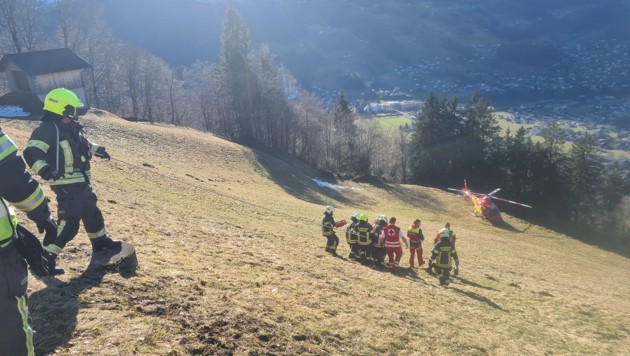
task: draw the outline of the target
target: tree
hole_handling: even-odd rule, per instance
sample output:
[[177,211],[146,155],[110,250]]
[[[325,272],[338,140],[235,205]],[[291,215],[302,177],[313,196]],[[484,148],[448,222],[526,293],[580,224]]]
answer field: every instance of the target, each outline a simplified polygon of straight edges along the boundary
[[228,8],[222,30],[221,40],[220,63],[216,66],[215,79],[217,87],[217,94],[221,96],[217,104],[221,106],[220,111],[222,118],[220,128],[230,139],[238,139],[243,141],[252,140],[252,122],[253,118],[252,107],[252,91],[255,85],[253,76],[250,67],[249,55],[251,51],[249,31],[244,25],[240,16],[234,8]]
[[357,150],[357,143],[358,137],[357,128],[355,124],[356,115],[352,110],[346,97],[343,91],[340,91],[332,113],[332,122],[336,138],[336,143],[335,148],[337,164],[340,172],[353,174],[361,172],[366,174],[365,167],[359,159]]
[[7,39],[14,49],[16,53],[21,53],[24,51],[33,51],[37,48],[39,39],[45,24],[46,16],[41,16],[41,10],[43,7],[43,2],[39,0],[0,0],[0,28],[2,36]]
[[581,225],[588,226],[598,208],[597,199],[597,188],[601,179],[602,165],[599,155],[599,150],[595,144],[593,136],[589,134],[582,134],[574,143],[570,151],[568,159],[568,166],[570,178],[572,219],[576,224]]
[[456,157],[457,133],[461,131],[460,119],[457,113],[457,98],[450,101],[445,97],[439,98],[432,92],[426,100],[415,123],[410,145],[411,167],[412,178],[415,183],[433,186],[445,186],[453,180],[452,173]]

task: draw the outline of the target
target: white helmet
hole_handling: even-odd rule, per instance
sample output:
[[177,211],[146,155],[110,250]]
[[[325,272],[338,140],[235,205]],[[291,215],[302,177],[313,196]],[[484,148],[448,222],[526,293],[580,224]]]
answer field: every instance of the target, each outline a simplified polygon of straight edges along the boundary
[[380,221],[387,222],[387,218],[385,214],[379,214],[376,219],[376,221]]
[[326,205],[325,212],[331,214],[335,211],[335,210],[334,206],[330,205],[328,205],[327,207]]

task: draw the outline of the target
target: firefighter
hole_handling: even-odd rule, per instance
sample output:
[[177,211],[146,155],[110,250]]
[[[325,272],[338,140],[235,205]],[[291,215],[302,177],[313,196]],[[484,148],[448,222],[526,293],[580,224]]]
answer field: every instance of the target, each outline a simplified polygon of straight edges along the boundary
[[357,245],[358,243],[359,257],[362,264],[367,264],[371,257],[371,239],[370,234],[373,229],[372,225],[368,223],[368,218],[367,214],[363,213],[359,215],[359,221],[355,227],[358,237]]
[[49,275],[47,256],[38,239],[17,223],[17,218],[11,204],[26,213],[27,217],[34,221],[40,233],[45,232],[45,240],[54,240],[57,233],[57,227],[51,216],[47,199],[38,183],[29,173],[14,143],[0,128],[0,321],[0,355],[34,355],[33,332],[29,323],[27,300],[28,272],[25,261],[25,258],[33,273],[39,276]]
[[435,272],[438,274],[440,285],[448,285],[451,281],[450,276],[450,272],[453,268],[451,259],[455,261],[454,274],[457,275],[459,270],[459,261],[455,246],[452,242],[448,231],[445,231],[440,234],[440,241],[434,246],[427,271],[431,273],[435,268]]
[[414,260],[416,255],[418,259],[418,267],[423,266],[425,262],[423,258],[423,253],[422,242],[425,239],[421,228],[420,229],[421,219],[416,219],[413,223],[408,229],[407,234],[408,239],[409,237],[410,251],[410,258],[409,260],[410,268],[415,268]]
[[44,114],[41,119],[42,123],[33,131],[24,153],[24,158],[33,171],[49,183],[57,198],[59,233],[53,242],[45,241],[44,248],[51,253],[54,262],[64,247],[77,235],[81,221],[90,240],[93,252],[104,250],[120,249],[122,242],[113,240],[107,233],[101,211],[97,206],[97,196],[91,185],[90,159],[94,156],[106,159],[111,159],[105,147],[94,144],[87,140],[78,121],[77,109],[83,105],[75,93],[64,88],[57,88],[48,93],[44,101]]
[[385,246],[381,243],[380,238],[381,233],[383,228],[387,225],[387,218],[383,213],[377,216],[371,235],[372,242],[371,257],[375,265],[383,264],[386,255],[386,251]]
[[336,234],[334,229],[337,224],[333,218],[333,214],[335,209],[333,205],[328,205],[325,209],[323,217],[322,226],[322,230],[323,236],[327,238],[327,243],[325,249],[325,251],[333,255],[337,256],[336,250],[339,243],[339,239]]
[[389,224],[383,228],[380,236],[381,242],[385,245],[388,257],[388,263],[391,273],[395,274],[397,272],[403,252],[400,242],[401,239],[405,244],[408,249],[409,245],[401,230],[395,225],[396,221],[396,217],[391,217],[389,220]]
[[359,220],[359,214],[355,212],[350,217],[351,223],[347,225],[346,230],[346,240],[349,246],[350,251],[349,255],[349,259],[356,260],[360,257],[359,256],[357,245],[358,236],[355,227]]
[[457,238],[455,232],[450,228],[450,224],[448,221],[445,225],[445,227],[439,230],[434,239],[434,245],[438,243],[440,241],[441,237],[443,234],[447,234],[449,237],[452,243],[455,244]]

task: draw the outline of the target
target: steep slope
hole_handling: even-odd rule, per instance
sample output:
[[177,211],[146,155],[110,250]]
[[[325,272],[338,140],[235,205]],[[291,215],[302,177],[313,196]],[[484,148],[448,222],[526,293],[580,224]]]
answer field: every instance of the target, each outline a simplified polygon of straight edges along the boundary
[[[320,187],[309,179],[318,174],[295,160],[242,147],[208,134],[186,129],[128,122],[104,112],[91,110],[83,120],[89,138],[108,147],[113,160],[93,162],[94,185],[111,235],[135,244],[140,264],[135,276],[82,274],[89,262],[89,245],[83,229],[59,259],[68,272],[56,280],[30,279],[30,308],[36,333],[36,347],[40,353],[117,355],[124,354],[245,354],[249,353],[308,354],[552,354],[630,354],[629,284],[627,278],[630,260],[509,217],[507,229],[495,228],[469,215],[470,206],[455,195],[428,188],[404,185],[339,183],[348,189],[336,190]],[[336,219],[347,218],[353,211],[396,216],[405,228],[416,216],[422,218],[425,234],[430,236],[448,220],[457,232],[462,272],[447,289],[424,271],[408,271],[407,252],[403,257],[403,271],[397,276],[326,254],[319,226],[324,204],[337,205]],[[23,148],[36,122],[1,120],[0,125]],[[342,241],[340,252],[346,257],[348,248]],[[425,242],[425,256],[431,245]]]

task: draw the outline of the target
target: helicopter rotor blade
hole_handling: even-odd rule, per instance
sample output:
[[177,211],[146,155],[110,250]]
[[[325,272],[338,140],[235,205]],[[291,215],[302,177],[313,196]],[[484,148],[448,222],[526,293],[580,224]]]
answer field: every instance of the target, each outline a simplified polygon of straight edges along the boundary
[[509,203],[525,207],[529,208],[533,208],[529,205],[528,205],[521,203],[505,199],[497,197],[491,196],[489,196],[493,199]]
[[501,190],[501,188],[496,188],[496,189],[491,192],[492,193],[486,194],[489,196],[493,196],[493,195]]

